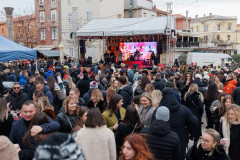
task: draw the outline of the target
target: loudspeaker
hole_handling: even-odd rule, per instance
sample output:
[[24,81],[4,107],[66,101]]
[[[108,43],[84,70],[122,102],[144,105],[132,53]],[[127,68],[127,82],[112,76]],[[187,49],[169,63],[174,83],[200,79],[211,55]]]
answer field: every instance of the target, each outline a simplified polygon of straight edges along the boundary
[[87,62],[87,64],[92,64],[92,57],[88,57]]
[[79,41],[80,47],[80,52],[81,54],[85,54],[86,52],[85,40],[81,40]]
[[163,40],[161,38],[159,41],[158,39],[157,46],[157,54],[163,54]]

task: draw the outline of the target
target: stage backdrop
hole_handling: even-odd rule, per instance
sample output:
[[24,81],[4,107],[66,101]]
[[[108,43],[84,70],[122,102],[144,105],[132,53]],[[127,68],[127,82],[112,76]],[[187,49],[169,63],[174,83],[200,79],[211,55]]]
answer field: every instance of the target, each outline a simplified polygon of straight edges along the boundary
[[[123,61],[129,60],[128,59],[133,60],[133,59],[135,55],[135,60],[141,60],[150,59],[150,57],[153,50],[156,56],[156,54],[157,42],[123,42],[125,43],[120,43],[120,49],[123,54]],[[139,56],[137,57],[136,51],[138,50],[139,52]],[[131,58],[132,55],[132,59]]]

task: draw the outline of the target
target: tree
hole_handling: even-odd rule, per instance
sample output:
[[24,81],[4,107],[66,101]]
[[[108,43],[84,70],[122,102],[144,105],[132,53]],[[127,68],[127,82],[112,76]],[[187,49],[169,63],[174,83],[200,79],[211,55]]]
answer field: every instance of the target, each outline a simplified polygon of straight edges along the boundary
[[183,64],[186,65],[187,58],[187,54],[181,54],[178,58],[179,64]]
[[233,58],[235,62],[239,63],[240,61],[240,55],[232,55],[232,59]]

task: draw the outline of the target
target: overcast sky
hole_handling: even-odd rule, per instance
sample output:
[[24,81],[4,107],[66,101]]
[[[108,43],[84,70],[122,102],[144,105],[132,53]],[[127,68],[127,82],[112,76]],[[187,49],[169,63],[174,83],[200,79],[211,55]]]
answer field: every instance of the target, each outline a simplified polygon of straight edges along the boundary
[[[186,15],[186,10],[190,11],[189,12],[189,16],[194,17],[195,17],[196,13],[201,18],[204,14],[209,15],[209,13],[225,16],[237,16],[238,20],[238,23],[240,23],[240,0],[153,0],[154,3],[156,3],[157,7],[162,10],[166,10],[167,6],[166,7],[166,2],[173,2],[172,9],[174,14],[178,14],[177,13],[181,14]],[[4,16],[1,11],[5,11],[4,10],[3,8],[7,6],[14,7],[14,13],[17,14],[22,14],[27,13],[34,12],[34,1],[36,0],[0,0],[0,19]]]
[[196,16],[194,15],[198,15],[198,17],[202,17],[204,14],[207,15],[210,13],[217,15],[226,16],[236,16],[238,19],[238,23],[240,23],[240,0],[153,0],[153,2],[158,6],[156,7],[162,10],[167,10],[167,7],[166,2],[173,2],[172,8],[173,12],[173,14],[179,14],[186,15],[186,10],[190,11],[189,12],[189,16],[193,18]]

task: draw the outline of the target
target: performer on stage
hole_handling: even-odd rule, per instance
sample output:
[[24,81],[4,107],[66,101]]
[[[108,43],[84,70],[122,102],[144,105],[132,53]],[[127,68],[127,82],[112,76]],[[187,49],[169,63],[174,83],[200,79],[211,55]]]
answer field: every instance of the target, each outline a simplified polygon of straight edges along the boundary
[[151,56],[151,62],[153,66],[156,64],[154,64],[156,57],[156,56],[154,52],[155,51],[152,51]]
[[138,49],[137,49],[135,53],[134,52],[134,57],[135,61],[137,59],[138,61],[140,57],[140,53]]
[[115,63],[115,55],[113,51],[111,51],[110,56],[110,61],[113,63]]
[[118,64],[119,66],[122,62],[123,55],[121,51],[120,51],[118,55]]

